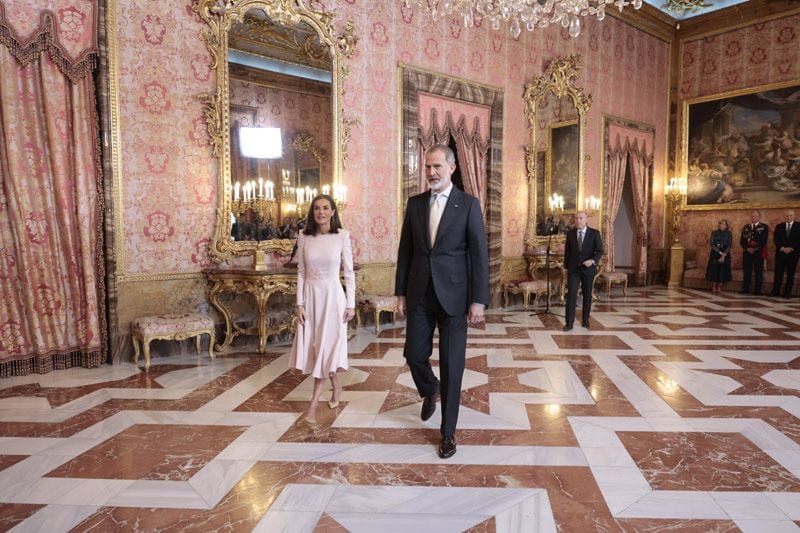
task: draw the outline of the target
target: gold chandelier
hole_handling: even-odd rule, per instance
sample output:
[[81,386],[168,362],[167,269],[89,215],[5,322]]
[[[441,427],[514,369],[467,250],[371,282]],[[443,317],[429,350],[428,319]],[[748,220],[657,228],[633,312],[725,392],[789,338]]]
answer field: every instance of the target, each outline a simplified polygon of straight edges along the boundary
[[580,17],[593,14],[600,20],[604,20],[606,5],[616,6],[621,12],[624,7],[631,5],[637,10],[642,6],[642,0],[404,0],[407,8],[413,4],[430,12],[435,20],[446,16],[460,15],[463,19],[465,27],[473,27],[476,21],[488,19],[493,30],[498,30],[502,22],[507,22],[512,36],[517,40],[523,27],[530,31],[538,27],[544,28],[552,24],[558,24],[567,29],[572,37],[577,37],[580,32]]

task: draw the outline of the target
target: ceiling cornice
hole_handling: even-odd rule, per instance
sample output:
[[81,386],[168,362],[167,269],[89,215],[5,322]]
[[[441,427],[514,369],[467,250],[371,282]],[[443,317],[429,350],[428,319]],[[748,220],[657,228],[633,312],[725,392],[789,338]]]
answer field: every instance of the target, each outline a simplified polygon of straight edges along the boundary
[[647,3],[643,3],[641,8],[638,10],[627,8],[621,12],[612,6],[607,7],[606,14],[622,21],[646,33],[666,42],[672,42],[675,37],[675,30],[676,20],[663,12]]
[[800,13],[800,4],[795,0],[784,1],[766,0],[751,0],[730,7],[680,21],[677,32],[677,38],[683,41],[690,40],[734,30],[770,20]]

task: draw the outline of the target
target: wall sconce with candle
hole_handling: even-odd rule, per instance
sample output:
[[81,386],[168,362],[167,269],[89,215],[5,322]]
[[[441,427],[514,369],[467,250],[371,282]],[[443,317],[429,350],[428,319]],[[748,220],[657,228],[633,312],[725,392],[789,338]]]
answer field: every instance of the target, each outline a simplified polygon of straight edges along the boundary
[[679,228],[682,211],[687,192],[687,183],[685,177],[671,177],[665,188],[665,198],[672,210],[672,229],[673,243],[670,249],[670,269],[668,285],[669,288],[677,288],[681,286],[684,264],[684,250],[679,240]]
[[601,204],[601,200],[592,195],[584,199],[584,210],[589,217],[593,217],[597,215],[600,211]]

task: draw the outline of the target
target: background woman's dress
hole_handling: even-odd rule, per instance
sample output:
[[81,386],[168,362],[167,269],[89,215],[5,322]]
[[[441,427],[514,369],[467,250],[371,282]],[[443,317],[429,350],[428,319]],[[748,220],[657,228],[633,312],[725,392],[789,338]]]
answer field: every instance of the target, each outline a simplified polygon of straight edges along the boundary
[[[298,236],[298,265],[297,305],[303,305],[305,310],[305,325],[298,324],[291,353],[290,366],[318,378],[327,378],[331,373],[348,369],[347,352],[347,324],[343,321],[346,308],[355,308],[355,282],[350,235],[348,231],[340,229],[338,233]],[[343,269],[346,289],[346,294],[340,280],[340,269]]]
[[[723,230],[714,230],[711,235],[711,247],[706,274],[706,280],[718,283],[731,281],[731,267],[730,250],[732,243],[732,232]],[[727,252],[724,262],[720,263],[719,260],[721,252]]]

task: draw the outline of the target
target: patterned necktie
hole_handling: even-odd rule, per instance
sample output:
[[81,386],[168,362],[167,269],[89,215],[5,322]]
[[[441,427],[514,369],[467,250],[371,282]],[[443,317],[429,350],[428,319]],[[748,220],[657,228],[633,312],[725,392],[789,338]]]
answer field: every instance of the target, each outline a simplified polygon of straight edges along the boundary
[[582,247],[584,238],[584,230],[579,230],[578,233],[578,243],[579,251]]
[[787,235],[791,230],[792,222],[788,222],[786,228]]
[[435,194],[433,197],[433,202],[430,209],[429,220],[429,229],[431,246],[433,246],[435,242],[439,223],[441,218],[442,210],[439,200],[439,194]]

